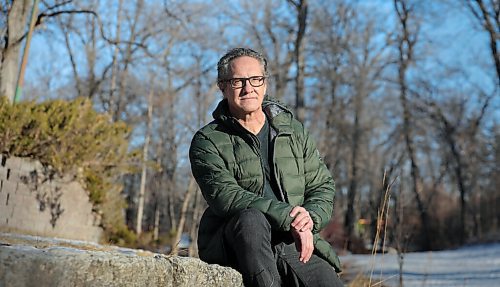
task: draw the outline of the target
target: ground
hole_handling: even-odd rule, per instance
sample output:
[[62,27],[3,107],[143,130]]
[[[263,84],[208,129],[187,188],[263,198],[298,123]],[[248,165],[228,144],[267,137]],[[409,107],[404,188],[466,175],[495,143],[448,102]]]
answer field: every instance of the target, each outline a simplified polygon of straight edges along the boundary
[[[479,245],[467,246],[454,250],[431,252],[424,252],[408,253],[404,255],[402,276],[404,287],[420,286],[474,286],[481,287],[500,286],[500,243],[492,243]],[[341,256],[341,261],[350,268],[349,273],[362,273],[371,279],[372,285],[382,281],[384,286],[399,286],[399,267],[396,253],[388,253],[386,254],[377,254],[374,258],[370,255],[349,255]]]

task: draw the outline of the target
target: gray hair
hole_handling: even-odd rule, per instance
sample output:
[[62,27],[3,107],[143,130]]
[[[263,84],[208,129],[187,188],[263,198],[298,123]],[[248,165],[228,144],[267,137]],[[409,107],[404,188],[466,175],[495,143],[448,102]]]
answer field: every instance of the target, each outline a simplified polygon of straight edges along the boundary
[[260,53],[249,48],[233,48],[227,52],[224,56],[222,56],[217,65],[217,69],[218,73],[217,80],[219,82],[229,78],[231,73],[230,62],[235,59],[239,57],[246,56],[251,57],[257,59],[260,63],[265,77],[269,76],[268,75],[267,66],[267,61],[265,57]]

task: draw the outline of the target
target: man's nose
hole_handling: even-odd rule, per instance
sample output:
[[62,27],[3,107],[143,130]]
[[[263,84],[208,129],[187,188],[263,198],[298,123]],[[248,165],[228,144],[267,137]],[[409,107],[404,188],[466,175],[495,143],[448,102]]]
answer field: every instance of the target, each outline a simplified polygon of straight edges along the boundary
[[243,87],[242,88],[246,91],[248,92],[253,90],[253,88],[251,84],[250,83],[250,79],[245,79],[243,83]]

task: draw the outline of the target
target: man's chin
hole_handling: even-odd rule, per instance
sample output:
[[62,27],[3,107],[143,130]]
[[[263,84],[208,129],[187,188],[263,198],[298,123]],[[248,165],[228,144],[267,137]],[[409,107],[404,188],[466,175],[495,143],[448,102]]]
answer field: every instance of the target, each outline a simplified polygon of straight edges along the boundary
[[259,111],[261,107],[258,105],[249,105],[247,106],[243,106],[242,109],[244,111],[247,113],[251,113]]

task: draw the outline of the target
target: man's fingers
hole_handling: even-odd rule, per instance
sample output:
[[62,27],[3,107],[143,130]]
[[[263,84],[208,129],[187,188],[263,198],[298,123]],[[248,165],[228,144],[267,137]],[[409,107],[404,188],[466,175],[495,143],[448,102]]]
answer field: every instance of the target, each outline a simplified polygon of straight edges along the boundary
[[306,263],[308,258],[309,248],[307,245],[308,244],[304,242],[300,251],[300,256],[299,260],[304,263]]
[[290,213],[291,218],[292,217],[294,217],[298,214],[302,212],[306,212],[307,210],[304,208],[300,206],[295,206]]
[[304,263],[307,263],[310,259],[312,255],[314,250],[312,233],[310,231],[307,231],[303,232],[299,232],[301,244],[301,248],[299,251],[300,253],[299,260]]
[[305,217],[301,219],[293,222],[292,222],[291,226],[295,229],[299,231],[312,230],[314,225],[314,223],[311,218],[307,218]]
[[301,231],[311,230],[311,232],[314,226],[312,220],[308,221],[300,230]]
[[312,230],[312,227],[313,223],[309,213],[305,208],[298,206],[297,206],[292,209],[290,216],[294,217],[294,219],[292,222],[291,226],[298,230],[305,230],[305,226],[309,224],[309,229]]
[[313,251],[313,248],[310,247],[306,248],[303,247],[300,254],[300,258],[299,260],[304,263],[307,263],[310,259],[312,255]]
[[303,231],[304,231],[306,226],[313,221],[307,216],[303,216],[299,218],[298,215],[295,220],[292,223],[292,227],[293,227],[298,230]]
[[306,244],[307,247],[304,249],[306,249],[304,253],[303,260],[304,258],[303,262],[306,263],[308,262],[312,255],[313,250],[313,246],[311,241],[308,241]]
[[312,255],[314,248],[312,241],[313,240],[309,240],[308,249],[306,255],[304,259],[305,259],[304,263],[307,263],[310,259]]
[[310,259],[312,255],[314,250],[313,239],[313,235],[311,231],[309,230],[303,231],[303,232],[292,228],[291,232],[294,239],[297,250],[299,253],[299,261],[305,263],[307,263]]

